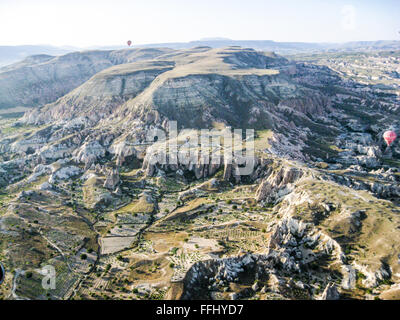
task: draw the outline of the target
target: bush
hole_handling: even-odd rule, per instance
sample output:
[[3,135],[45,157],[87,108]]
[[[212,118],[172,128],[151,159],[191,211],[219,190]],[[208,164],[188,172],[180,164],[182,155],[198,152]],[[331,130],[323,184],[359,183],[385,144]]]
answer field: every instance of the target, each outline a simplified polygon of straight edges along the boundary
[[83,255],[82,253],[80,257],[82,260],[86,260],[87,259],[87,255],[83,253]]
[[357,279],[366,279],[366,276],[364,274],[359,271],[357,273]]

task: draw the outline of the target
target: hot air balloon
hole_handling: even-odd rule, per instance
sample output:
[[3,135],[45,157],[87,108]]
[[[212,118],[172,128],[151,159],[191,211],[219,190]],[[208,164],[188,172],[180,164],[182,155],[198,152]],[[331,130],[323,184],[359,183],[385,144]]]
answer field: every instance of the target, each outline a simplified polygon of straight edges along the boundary
[[131,46],[132,42],[131,40],[128,40],[127,43],[128,46]]
[[384,133],[383,137],[387,144],[389,146],[396,140],[397,136],[395,132],[390,130]]
[[4,267],[0,261],[0,284],[2,283],[5,277],[5,271]]

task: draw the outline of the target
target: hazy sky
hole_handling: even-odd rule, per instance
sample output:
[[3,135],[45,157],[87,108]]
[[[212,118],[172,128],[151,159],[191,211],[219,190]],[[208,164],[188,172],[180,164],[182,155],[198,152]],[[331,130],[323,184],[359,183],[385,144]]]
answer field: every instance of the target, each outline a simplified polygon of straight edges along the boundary
[[326,1],[304,0],[186,0],[38,0],[0,0],[0,45],[42,44],[61,45],[69,45],[82,47],[125,44],[129,38],[136,44],[162,42],[175,42],[195,40],[206,37],[223,37],[239,40],[264,40],[318,42],[339,42],[361,40],[400,40],[400,0],[394,0],[332,0]]

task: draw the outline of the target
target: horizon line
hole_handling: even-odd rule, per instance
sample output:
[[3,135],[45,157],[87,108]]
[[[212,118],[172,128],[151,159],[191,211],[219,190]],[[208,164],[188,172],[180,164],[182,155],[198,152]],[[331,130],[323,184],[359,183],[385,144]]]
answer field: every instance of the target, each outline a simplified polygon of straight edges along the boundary
[[[316,44],[337,45],[344,44],[362,42],[371,42],[369,43],[378,42],[393,42],[400,41],[399,39],[390,39],[368,40],[357,40],[338,42],[332,42],[328,41],[324,42],[297,41],[283,41],[268,39],[242,39],[238,40],[225,38],[227,39],[205,39],[185,41],[154,42],[135,44],[133,42],[131,47],[149,46],[153,45],[174,44],[180,44],[200,42],[227,42],[231,41],[235,42],[248,41],[261,42],[266,41],[278,43],[293,43]],[[6,45],[0,44],[0,47],[11,47],[34,46],[45,46],[57,48],[85,49],[96,47],[112,47],[119,46],[123,47],[126,46],[126,43],[122,44],[106,44],[102,45],[98,44],[94,44],[86,46],[81,46],[68,44],[60,45],[56,45],[45,43],[39,43],[37,44],[24,44]]]

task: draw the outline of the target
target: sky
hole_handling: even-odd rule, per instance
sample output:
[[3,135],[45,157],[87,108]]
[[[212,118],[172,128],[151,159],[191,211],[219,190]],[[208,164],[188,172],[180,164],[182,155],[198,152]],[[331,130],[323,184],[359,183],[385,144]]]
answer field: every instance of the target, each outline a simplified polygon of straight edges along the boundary
[[44,44],[58,46],[74,46],[83,48],[94,46],[124,45],[129,38],[135,45],[168,42],[183,42],[213,37],[222,37],[237,40],[264,40],[310,42],[333,42],[391,40],[400,40],[400,0],[332,0],[328,1],[304,0],[170,0],[11,0],[0,0],[0,45]]

